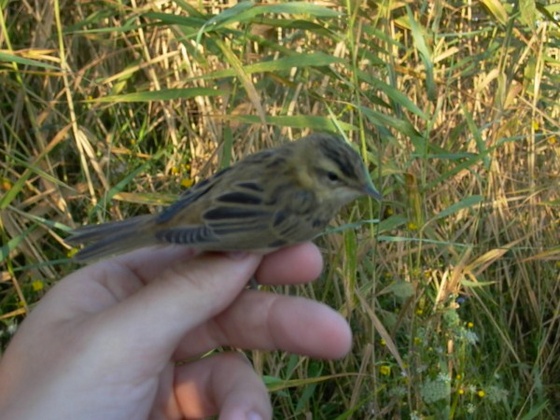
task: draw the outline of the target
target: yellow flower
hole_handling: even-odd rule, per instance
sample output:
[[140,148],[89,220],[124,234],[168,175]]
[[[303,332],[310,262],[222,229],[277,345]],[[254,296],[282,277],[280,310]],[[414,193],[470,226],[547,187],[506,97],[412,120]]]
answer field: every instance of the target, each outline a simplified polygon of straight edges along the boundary
[[31,283],[33,291],[38,292],[44,289],[44,285],[43,281],[39,280],[36,280]]
[[74,247],[67,252],[67,256],[68,258],[72,258],[75,254],[76,255],[79,250],[78,248]]
[[391,371],[391,367],[387,365],[381,365],[379,369],[381,375],[388,376],[390,375]]
[[194,184],[194,180],[190,178],[185,178],[181,180],[181,186],[185,188],[189,188]]
[[419,229],[418,225],[414,222],[410,222],[407,224],[407,228],[411,231],[417,231]]
[[11,182],[8,178],[0,178],[0,190],[7,191],[9,191],[12,187],[13,184]]

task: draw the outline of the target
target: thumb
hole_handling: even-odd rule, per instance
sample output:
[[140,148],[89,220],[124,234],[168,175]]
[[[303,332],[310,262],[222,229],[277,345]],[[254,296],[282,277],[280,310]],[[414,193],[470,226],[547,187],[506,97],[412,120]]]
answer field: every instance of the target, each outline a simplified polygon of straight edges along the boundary
[[161,359],[164,363],[168,361],[176,346],[186,333],[208,320],[225,309],[241,292],[259,265],[261,257],[253,254],[203,254],[197,258],[173,264],[155,278],[149,280],[149,284],[124,300],[99,314],[98,321],[104,334],[114,343],[116,337],[119,342],[119,348],[137,352],[145,351]]

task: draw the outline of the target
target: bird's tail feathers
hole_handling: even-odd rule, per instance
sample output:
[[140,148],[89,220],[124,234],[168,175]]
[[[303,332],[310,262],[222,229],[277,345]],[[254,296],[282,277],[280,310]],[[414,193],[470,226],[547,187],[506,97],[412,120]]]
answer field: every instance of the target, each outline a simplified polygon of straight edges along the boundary
[[155,238],[151,229],[147,228],[146,224],[153,223],[153,215],[143,215],[116,222],[110,222],[97,225],[90,225],[79,228],[72,232],[72,235],[65,240],[68,244],[74,246],[86,243],[92,243],[75,254],[74,259],[81,262],[86,262],[99,259],[113,255],[119,254],[146,246],[153,245],[157,243]]

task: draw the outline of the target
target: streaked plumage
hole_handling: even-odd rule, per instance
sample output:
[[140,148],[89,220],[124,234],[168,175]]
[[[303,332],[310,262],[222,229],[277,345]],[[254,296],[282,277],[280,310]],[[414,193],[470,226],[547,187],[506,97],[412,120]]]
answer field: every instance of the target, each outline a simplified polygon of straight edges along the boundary
[[343,205],[364,194],[381,199],[358,153],[338,137],[327,134],[313,134],[302,139],[256,153],[198,183],[188,190],[173,204],[158,214],[134,217],[126,220],[78,228],[66,242],[72,245],[94,242],[76,254],[75,259],[82,261],[93,260],[156,244],[180,244],[202,250],[213,251],[243,250],[265,252],[311,239],[320,233]]

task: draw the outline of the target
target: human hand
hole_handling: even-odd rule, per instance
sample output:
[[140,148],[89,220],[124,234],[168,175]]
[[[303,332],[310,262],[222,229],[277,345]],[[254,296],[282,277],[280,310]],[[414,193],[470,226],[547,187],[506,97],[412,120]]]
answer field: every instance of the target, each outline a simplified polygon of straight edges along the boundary
[[[195,257],[183,247],[148,248],[82,268],[66,277],[50,290],[22,324],[0,363],[0,418],[5,419],[167,419],[200,418],[219,413],[221,419],[271,419],[271,408],[265,385],[241,354],[224,352],[200,359],[201,355],[219,346],[226,345],[247,349],[281,350],[321,358],[340,358],[350,350],[351,334],[347,323],[338,313],[320,303],[306,299],[244,289],[248,280],[253,274],[261,284],[295,284],[310,281],[319,275],[322,265],[321,255],[314,245],[305,243],[263,257],[251,254],[205,254]],[[192,360],[181,365],[175,362]]]

